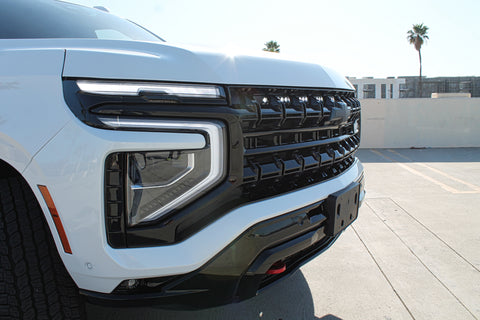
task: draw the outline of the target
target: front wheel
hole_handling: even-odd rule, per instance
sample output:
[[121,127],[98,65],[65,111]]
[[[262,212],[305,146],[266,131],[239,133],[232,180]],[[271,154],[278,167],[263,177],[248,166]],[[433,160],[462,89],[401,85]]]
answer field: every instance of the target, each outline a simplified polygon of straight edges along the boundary
[[31,189],[21,177],[0,178],[0,319],[86,319],[85,307],[77,287],[66,270],[58,253],[41,209]]

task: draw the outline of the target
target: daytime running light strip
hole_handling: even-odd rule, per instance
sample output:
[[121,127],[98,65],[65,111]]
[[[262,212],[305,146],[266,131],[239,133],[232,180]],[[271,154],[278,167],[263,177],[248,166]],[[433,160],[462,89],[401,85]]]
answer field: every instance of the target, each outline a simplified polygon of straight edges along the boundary
[[77,80],[77,84],[81,91],[87,93],[109,95],[117,95],[138,96],[141,92],[162,94],[183,97],[208,98],[224,98],[218,86],[201,85],[166,84],[159,83],[139,82],[121,82],[105,81],[83,80]]

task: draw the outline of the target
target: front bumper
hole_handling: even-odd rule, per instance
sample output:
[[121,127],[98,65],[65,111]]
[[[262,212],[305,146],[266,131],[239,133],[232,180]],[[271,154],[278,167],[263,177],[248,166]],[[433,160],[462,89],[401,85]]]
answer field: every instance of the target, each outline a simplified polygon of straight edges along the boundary
[[[127,286],[125,281],[109,294],[105,294],[84,290],[80,291],[93,303],[120,305],[159,305],[172,308],[205,308],[237,302],[253,297],[274,283],[289,276],[301,266],[327,249],[334,243],[341,233],[329,234],[329,227],[332,223],[328,213],[327,200],[324,199],[309,205],[261,222],[251,226],[208,262],[196,270],[186,274],[135,280],[135,285]],[[363,175],[354,181],[359,184],[359,206],[363,201],[365,193]],[[286,270],[280,273],[268,274],[272,266],[280,261]],[[281,201],[282,196],[271,200]]]
[[[144,132],[104,130],[86,126],[74,118],[37,154],[28,168],[24,171],[24,175],[39,199],[37,184],[47,185],[61,217],[73,254],[60,253],[65,266],[79,288],[91,292],[110,294],[126,279],[144,279],[175,276],[187,276],[200,270],[247,232],[265,221],[286,215],[326,199],[329,195],[345,188],[355,181],[359,181],[363,174],[363,167],[358,159],[345,171],[332,179],[264,200],[253,202],[233,209],[184,241],[170,245],[154,247],[115,249],[108,245],[107,240],[103,208],[104,198],[103,164],[107,155],[113,151],[152,150],[169,150],[174,145],[192,143],[203,137],[195,133]],[[55,232],[51,232],[60,249],[61,243]],[[48,213],[48,208],[40,201],[44,211]],[[47,218],[52,230],[55,230],[52,222]],[[237,299],[231,294],[229,299]],[[233,260],[229,265],[234,266]],[[255,259],[254,255],[248,259]]]

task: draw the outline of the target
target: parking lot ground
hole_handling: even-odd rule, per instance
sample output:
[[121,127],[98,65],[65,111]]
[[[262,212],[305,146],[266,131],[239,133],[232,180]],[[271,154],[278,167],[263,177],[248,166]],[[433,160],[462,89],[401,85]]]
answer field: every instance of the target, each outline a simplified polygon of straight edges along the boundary
[[174,311],[151,308],[118,309],[93,306],[87,307],[90,319],[275,319],[316,319],[326,320],[349,319],[480,319],[480,148],[455,148],[451,149],[361,149],[358,154],[365,167],[367,196],[356,221],[329,250],[307,264],[292,276],[253,299],[238,304],[199,311]]

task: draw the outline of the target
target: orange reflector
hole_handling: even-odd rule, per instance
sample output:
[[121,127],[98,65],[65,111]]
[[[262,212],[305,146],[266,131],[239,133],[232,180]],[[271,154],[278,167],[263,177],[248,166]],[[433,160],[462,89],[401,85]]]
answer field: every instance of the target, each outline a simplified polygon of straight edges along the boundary
[[66,234],[61,221],[58,213],[52,198],[46,186],[38,185],[38,187],[47,205],[53,220],[59,236],[61,240],[65,253],[73,254],[72,253]]

